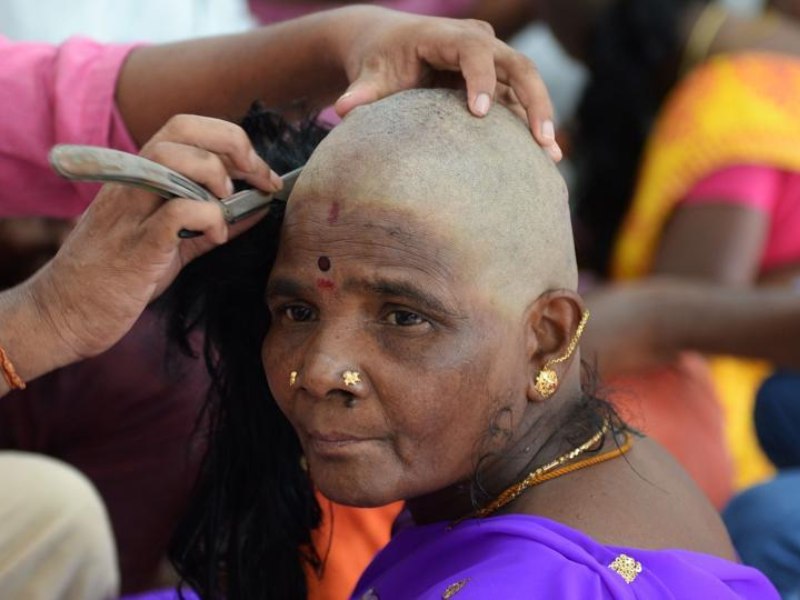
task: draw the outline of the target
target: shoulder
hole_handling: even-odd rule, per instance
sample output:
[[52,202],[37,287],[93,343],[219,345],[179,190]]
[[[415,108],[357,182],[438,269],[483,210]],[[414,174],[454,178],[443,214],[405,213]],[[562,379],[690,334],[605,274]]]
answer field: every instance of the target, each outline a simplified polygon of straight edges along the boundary
[[705,163],[722,155],[725,159],[714,167],[753,161],[763,164],[780,164],[788,167],[795,164],[796,152],[787,143],[795,137],[800,126],[800,106],[793,100],[800,91],[800,58],[763,52],[720,55],[711,58],[678,82],[669,93],[662,106],[653,130],[660,144],[692,142],[701,135],[699,150],[690,152],[694,160],[697,156]]
[[582,532],[599,543],[615,547],[633,547],[654,550],[677,548],[714,555],[729,559],[735,556],[721,520],[716,512],[690,478],[662,448],[649,438],[636,439],[630,452],[621,460],[609,461],[554,480],[531,491],[525,501],[522,512],[543,516]]
[[699,100],[705,101],[712,100],[722,102],[730,100],[727,96],[718,98],[718,94],[726,95],[733,91],[754,97],[780,99],[788,99],[789,90],[800,85],[800,59],[792,55],[764,52],[741,52],[714,56],[698,66],[676,84],[668,99],[668,103],[693,103]]

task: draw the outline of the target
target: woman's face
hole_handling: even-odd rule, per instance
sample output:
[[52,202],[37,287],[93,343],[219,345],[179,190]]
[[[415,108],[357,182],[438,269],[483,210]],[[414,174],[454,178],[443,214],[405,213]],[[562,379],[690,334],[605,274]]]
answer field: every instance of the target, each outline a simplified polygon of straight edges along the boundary
[[[279,254],[267,285],[267,300],[273,321],[262,350],[263,365],[272,393],[300,437],[313,479],[323,493],[337,502],[367,506],[420,497],[472,477],[478,459],[507,445],[526,405],[526,364],[520,316],[510,316],[489,290],[481,290],[478,261],[461,241],[437,231],[436,226],[409,212],[366,204],[348,209],[342,199],[296,199],[284,225]],[[357,372],[359,381],[346,384],[344,372]],[[295,384],[290,386],[290,373],[298,371]]]

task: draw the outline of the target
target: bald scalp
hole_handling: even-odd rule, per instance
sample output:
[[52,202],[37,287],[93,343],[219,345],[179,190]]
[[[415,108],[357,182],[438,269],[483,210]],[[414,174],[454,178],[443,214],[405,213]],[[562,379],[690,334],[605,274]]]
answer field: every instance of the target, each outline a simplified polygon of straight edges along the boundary
[[577,272],[565,183],[548,155],[535,143],[526,125],[506,108],[496,105],[484,119],[469,114],[463,94],[447,90],[410,90],[353,110],[320,144],[309,161],[292,195],[308,201],[336,198],[340,202],[342,214],[367,206],[394,208],[413,215],[480,266],[475,273],[494,289],[528,301],[549,289],[576,289]]

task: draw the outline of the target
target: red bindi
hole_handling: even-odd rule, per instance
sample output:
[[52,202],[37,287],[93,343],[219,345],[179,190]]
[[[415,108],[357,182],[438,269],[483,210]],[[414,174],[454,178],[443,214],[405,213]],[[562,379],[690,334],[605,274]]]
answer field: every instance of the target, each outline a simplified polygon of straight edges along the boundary
[[329,257],[325,256],[321,256],[317,261],[318,267],[321,271],[326,272],[330,270],[331,266],[331,262]]
[[332,280],[324,278],[317,279],[317,284],[318,288],[325,290],[332,290],[335,288],[335,284]]

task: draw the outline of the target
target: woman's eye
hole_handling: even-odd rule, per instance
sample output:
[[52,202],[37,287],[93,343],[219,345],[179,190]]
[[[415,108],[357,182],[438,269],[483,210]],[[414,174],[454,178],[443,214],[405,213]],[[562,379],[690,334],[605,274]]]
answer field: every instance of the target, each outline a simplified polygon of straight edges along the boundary
[[395,310],[387,315],[387,320],[394,325],[408,327],[427,323],[426,319],[418,314],[410,311],[400,310]]
[[284,313],[289,320],[297,322],[304,322],[313,320],[314,316],[314,311],[307,306],[299,305],[292,305],[284,308]]

